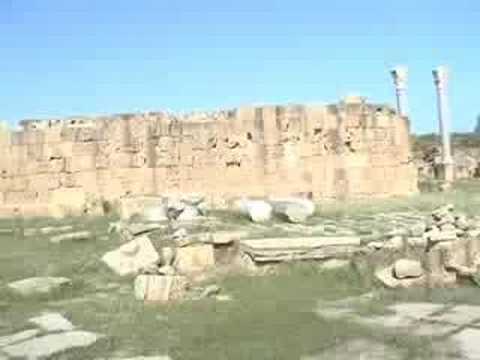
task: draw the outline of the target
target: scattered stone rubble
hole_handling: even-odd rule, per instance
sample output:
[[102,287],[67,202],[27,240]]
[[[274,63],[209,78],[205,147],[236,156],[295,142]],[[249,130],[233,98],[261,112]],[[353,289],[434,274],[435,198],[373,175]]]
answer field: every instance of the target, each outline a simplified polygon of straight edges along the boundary
[[4,354],[11,358],[23,358],[32,359],[49,358],[70,349],[87,347],[92,345],[104,336],[102,335],[87,331],[76,329],[70,321],[58,313],[44,313],[39,316],[29,319],[28,322],[38,326],[38,329],[31,329],[5,336],[0,337],[0,358]]
[[[480,262],[480,225],[472,220],[467,218],[464,214],[456,213],[453,206],[449,204],[434,210],[426,221],[411,227],[408,232],[397,231],[386,243],[369,244],[370,248],[378,249],[417,250],[411,252],[414,258],[397,260],[394,264],[386,268],[377,270],[376,277],[385,285],[390,288],[417,286],[452,286],[456,284],[458,279],[471,277],[478,273]],[[393,247],[392,243],[397,243]]]

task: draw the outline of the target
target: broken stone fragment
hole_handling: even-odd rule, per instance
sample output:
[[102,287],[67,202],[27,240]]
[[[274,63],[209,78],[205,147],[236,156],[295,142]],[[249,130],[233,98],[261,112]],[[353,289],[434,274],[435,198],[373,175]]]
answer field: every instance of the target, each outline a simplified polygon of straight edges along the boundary
[[422,286],[425,282],[425,276],[421,276],[416,278],[409,278],[397,279],[394,275],[394,269],[393,265],[386,268],[377,270],[375,274],[376,279],[380,281],[383,285],[389,288],[407,288],[415,286]]
[[87,240],[93,237],[91,232],[87,231],[81,231],[77,232],[58,235],[51,238],[50,237],[50,242],[53,243],[59,243],[65,241],[80,241]]
[[418,261],[406,259],[400,259],[395,262],[393,266],[394,275],[397,279],[412,278],[417,278],[423,276],[423,271],[421,263]]
[[157,302],[164,302],[181,299],[185,294],[187,287],[187,281],[184,276],[174,275],[138,275],[135,280],[134,285],[134,290],[135,298],[139,300]]
[[112,251],[108,252],[102,257],[102,261],[116,273],[121,276],[124,276],[132,274],[137,274],[140,270],[158,262],[160,258],[159,255],[153,246],[150,240],[147,236],[140,236]]
[[273,209],[273,213],[281,217],[285,218],[290,222],[294,223],[298,223],[305,222],[307,218],[313,215],[315,210],[315,206],[313,202],[307,199],[293,198],[277,199],[273,198],[269,200]]

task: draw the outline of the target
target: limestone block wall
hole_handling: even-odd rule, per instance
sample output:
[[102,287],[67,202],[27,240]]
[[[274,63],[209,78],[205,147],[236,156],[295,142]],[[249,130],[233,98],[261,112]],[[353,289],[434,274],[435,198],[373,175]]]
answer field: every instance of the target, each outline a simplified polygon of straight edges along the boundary
[[130,194],[203,193],[214,203],[236,196],[286,196],[296,194],[310,194],[315,199],[330,199],[351,197],[405,195],[416,191],[416,171],[410,160],[409,125],[407,118],[398,116],[390,107],[368,104],[363,101],[355,101],[323,106],[306,106],[300,105],[245,107],[208,114],[177,116],[165,113],[126,114],[97,118],[73,118],[60,120],[24,121],[22,130],[13,132],[4,130],[0,133],[0,147],[3,155],[0,159],[0,214],[10,212],[17,208],[28,214],[51,212],[53,207],[59,204],[78,209],[92,193],[109,201]]

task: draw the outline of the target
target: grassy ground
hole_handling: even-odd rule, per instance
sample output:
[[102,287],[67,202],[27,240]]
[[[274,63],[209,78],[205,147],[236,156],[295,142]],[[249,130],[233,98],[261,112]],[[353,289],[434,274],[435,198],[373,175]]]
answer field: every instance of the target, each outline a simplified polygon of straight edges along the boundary
[[[72,223],[77,228],[87,228],[94,231],[94,238],[88,241],[51,244],[45,236],[25,237],[12,234],[0,234],[0,336],[28,328],[27,319],[46,310],[60,312],[82,329],[99,332],[108,336],[89,349],[61,354],[56,359],[86,359],[168,354],[175,359],[299,359],[304,355],[313,354],[348,339],[362,337],[380,340],[398,348],[407,349],[406,359],[434,359],[432,344],[424,339],[373,331],[346,321],[321,319],[313,311],[319,299],[334,300],[362,294],[375,288],[375,284],[365,278],[353,268],[333,271],[320,271],[316,264],[308,263],[283,266],[277,274],[259,277],[229,276],[217,280],[223,292],[232,295],[233,301],[220,303],[210,299],[167,306],[144,304],[133,299],[132,278],[121,279],[113,274],[99,260],[105,252],[118,246],[117,239],[105,237],[109,219],[69,219],[61,223]],[[347,217],[359,220],[373,218],[380,213],[415,211],[429,211],[436,206],[448,202],[455,203],[460,210],[475,215],[480,207],[479,183],[461,183],[455,191],[448,193],[416,195],[410,198],[322,205],[310,224],[327,220],[334,222]],[[381,296],[368,311],[375,312],[387,304],[397,301],[418,301],[480,303],[477,288],[467,288],[455,290],[381,292]],[[24,299],[14,296],[5,287],[6,283],[32,276],[65,276],[73,279],[73,287],[47,296]],[[229,215],[223,218],[223,228],[247,226],[244,219]],[[25,227],[52,225],[52,221],[45,219],[24,221]],[[1,220],[0,228],[12,227],[12,220]]]

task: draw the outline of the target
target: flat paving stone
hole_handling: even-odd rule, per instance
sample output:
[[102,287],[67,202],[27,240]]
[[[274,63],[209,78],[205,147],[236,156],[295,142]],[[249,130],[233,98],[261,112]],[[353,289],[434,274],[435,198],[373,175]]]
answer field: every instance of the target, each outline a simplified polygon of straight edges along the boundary
[[480,306],[464,305],[458,305],[451,309],[450,309],[443,313],[435,316],[430,317],[431,320],[441,322],[452,324],[459,326],[461,326],[475,323],[480,321]]
[[398,303],[390,306],[386,308],[391,310],[400,315],[408,317],[414,319],[421,319],[426,318],[439,311],[440,311],[446,307],[442,304],[428,303]]
[[83,347],[87,347],[93,344],[102,336],[94,333],[83,331],[72,331],[56,334],[52,334],[35,338],[8,346],[2,348],[2,351],[10,357],[17,357],[30,359],[34,359],[48,357],[61,352],[74,348]]
[[476,360],[480,359],[480,329],[465,329],[459,333],[451,337],[451,338],[457,345],[462,354],[462,359],[469,360]]
[[58,313],[45,313],[45,314],[29,319],[29,323],[30,322],[35,324],[44,330],[49,332],[64,331],[70,331],[74,329],[73,324],[68,320]]
[[356,339],[334,347],[316,355],[302,357],[301,360],[380,360],[399,360],[404,359],[404,354],[384,344],[362,339]]
[[10,335],[0,337],[0,348],[8,345],[23,341],[34,337],[40,333],[41,332],[37,329],[30,329],[32,330],[27,330]]

